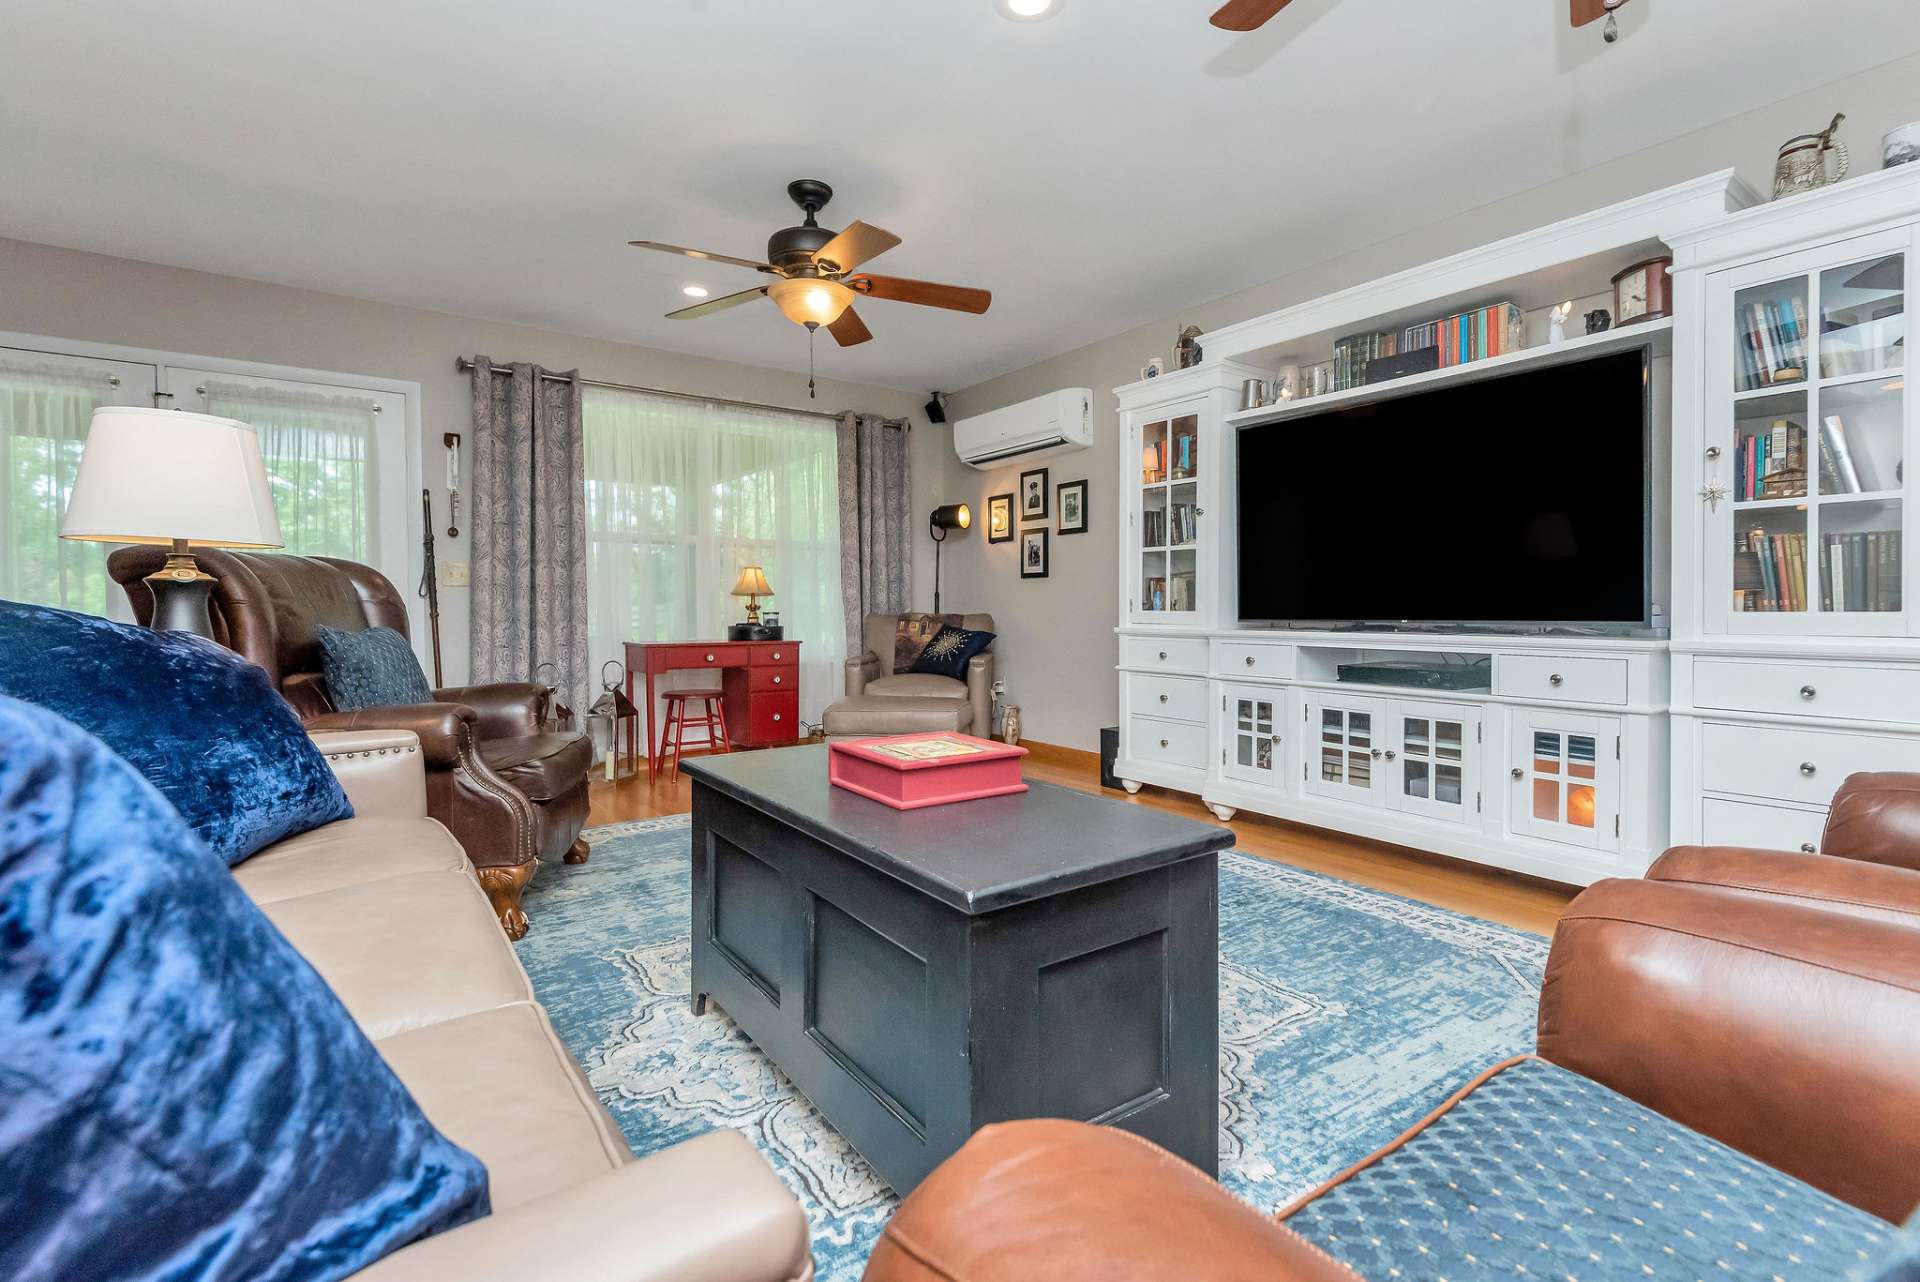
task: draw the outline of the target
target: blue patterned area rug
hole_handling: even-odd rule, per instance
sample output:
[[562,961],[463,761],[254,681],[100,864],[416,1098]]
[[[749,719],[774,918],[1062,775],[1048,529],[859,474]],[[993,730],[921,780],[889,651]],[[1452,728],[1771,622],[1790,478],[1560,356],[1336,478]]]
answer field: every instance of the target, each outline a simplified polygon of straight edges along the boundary
[[[1544,938],[1231,852],[1221,862],[1221,1180],[1229,1190],[1264,1210],[1272,1209],[1392,1139],[1484,1066],[1533,1047],[1535,1008],[1548,945]],[[525,899],[535,927],[518,948],[539,998],[637,1153],[648,1153],[717,1127],[740,1128],[765,1152],[806,1208],[821,1282],[855,1282],[895,1199],[859,1156],[722,1013],[695,1018],[689,1008],[689,820],[680,816],[589,829],[590,863],[544,866]]]

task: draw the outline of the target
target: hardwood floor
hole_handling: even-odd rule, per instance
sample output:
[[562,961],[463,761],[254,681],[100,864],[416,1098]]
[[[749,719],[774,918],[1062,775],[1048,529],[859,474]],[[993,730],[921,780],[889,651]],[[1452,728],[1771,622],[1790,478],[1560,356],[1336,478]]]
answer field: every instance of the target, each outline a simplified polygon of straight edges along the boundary
[[[1236,834],[1240,851],[1529,931],[1548,935],[1576,889],[1425,853],[1243,812],[1228,825]],[[1094,792],[1127,804],[1150,806],[1210,823],[1217,822],[1196,797],[1148,787],[1136,795],[1099,788],[1097,759],[1088,754],[1036,745],[1026,764],[1027,778]],[[684,774],[676,783],[664,775],[650,786],[644,770],[635,777],[612,784],[597,780],[591,785],[590,824],[603,824],[684,812],[690,809],[690,785]]]

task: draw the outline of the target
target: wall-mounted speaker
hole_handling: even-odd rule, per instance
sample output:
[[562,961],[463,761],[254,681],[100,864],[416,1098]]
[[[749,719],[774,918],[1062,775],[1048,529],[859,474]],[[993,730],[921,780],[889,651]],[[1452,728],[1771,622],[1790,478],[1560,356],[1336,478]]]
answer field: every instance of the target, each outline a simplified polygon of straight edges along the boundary
[[947,422],[947,417],[942,402],[940,392],[932,393],[931,398],[924,408],[924,412],[931,423],[937,424]]

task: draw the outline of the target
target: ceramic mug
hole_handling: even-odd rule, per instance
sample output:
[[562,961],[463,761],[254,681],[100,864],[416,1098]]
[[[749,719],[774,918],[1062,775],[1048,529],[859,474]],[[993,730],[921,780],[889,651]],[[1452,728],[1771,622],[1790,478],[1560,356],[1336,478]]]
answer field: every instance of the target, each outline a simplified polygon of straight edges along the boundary
[[1883,165],[1888,168],[1920,160],[1920,120],[1899,127],[1886,133],[1883,138]]

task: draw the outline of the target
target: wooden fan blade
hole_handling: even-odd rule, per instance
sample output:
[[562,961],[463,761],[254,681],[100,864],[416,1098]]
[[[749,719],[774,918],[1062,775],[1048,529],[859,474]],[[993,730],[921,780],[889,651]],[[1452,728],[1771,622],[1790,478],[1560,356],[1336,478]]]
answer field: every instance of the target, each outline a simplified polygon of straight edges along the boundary
[[843,282],[850,288],[867,296],[983,315],[988,310],[992,297],[990,291],[886,276],[862,275]]
[[1286,7],[1290,0],[1229,0],[1210,17],[1210,23],[1218,28],[1231,31],[1246,32],[1257,30]]
[[706,261],[710,261],[749,268],[764,272],[772,273],[776,270],[770,265],[762,262],[740,258],[729,255],[682,247],[664,243],[642,240],[632,240],[629,245]]
[[856,220],[845,228],[814,254],[813,262],[831,271],[846,272],[900,244],[901,238],[891,233]]
[[667,319],[694,319],[727,309],[766,295],[769,287],[762,286],[717,298],[713,298],[666,314]]
[[[1570,0],[1570,15],[1572,25],[1576,28],[1592,23],[1605,17],[1610,10],[1604,0]],[[1626,1],[1620,0],[1622,4]]]
[[869,341],[873,336],[851,306],[844,310],[839,318],[827,327],[838,344],[843,347],[850,346]]

